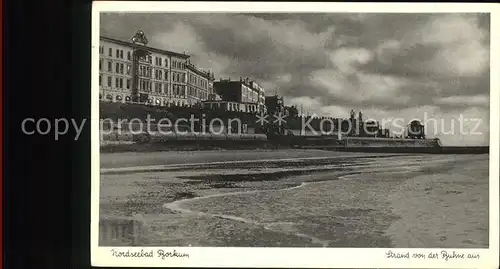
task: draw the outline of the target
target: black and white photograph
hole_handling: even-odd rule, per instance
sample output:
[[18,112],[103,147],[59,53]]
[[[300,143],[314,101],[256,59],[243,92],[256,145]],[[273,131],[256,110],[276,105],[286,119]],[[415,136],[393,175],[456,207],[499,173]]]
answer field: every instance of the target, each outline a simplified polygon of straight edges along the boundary
[[[260,264],[254,254],[245,255],[242,249],[260,249],[284,259],[299,260],[302,250],[336,256],[330,260],[311,261],[311,267],[334,267],[344,254],[362,267],[363,259],[356,251],[379,249],[375,266],[397,267],[397,262],[444,268],[475,267],[487,263],[498,248],[498,169],[489,164],[498,165],[498,147],[493,150],[491,137],[498,139],[498,115],[491,114],[491,106],[498,103],[498,89],[493,93],[490,75],[492,71],[492,14],[486,9],[462,8],[456,12],[419,10],[419,4],[410,5],[405,12],[385,11],[373,4],[355,11],[353,2],[348,12],[322,10],[310,3],[312,10],[292,9],[294,3],[281,4],[266,13],[265,7],[246,10],[244,3],[229,3],[236,11],[195,10],[177,11],[180,5],[156,4],[147,12],[140,9],[127,11],[117,2],[107,11],[104,2],[94,19],[93,64],[94,140],[97,170],[93,179],[92,207],[93,247],[107,250],[95,255],[126,265],[130,257],[140,264],[171,266],[201,265],[193,261],[207,258],[209,251],[222,251],[204,266],[229,266],[221,260],[230,259],[239,263],[232,266],[273,266],[271,256]],[[308,267],[307,263],[291,263],[284,266]]]

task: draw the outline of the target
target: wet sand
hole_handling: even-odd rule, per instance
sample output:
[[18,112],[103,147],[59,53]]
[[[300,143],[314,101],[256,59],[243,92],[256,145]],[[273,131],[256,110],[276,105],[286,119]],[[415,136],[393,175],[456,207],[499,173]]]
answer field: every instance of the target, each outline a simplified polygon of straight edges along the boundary
[[[109,168],[101,176],[101,193],[100,214],[104,216],[122,216],[142,214],[148,225],[148,233],[142,240],[142,245],[197,246],[248,246],[295,247],[486,247],[488,243],[488,192],[487,155],[463,156],[364,154],[353,154],[319,151],[290,150],[285,152],[267,151],[242,151],[237,155],[232,152],[175,152],[148,154],[101,154],[102,168]],[[155,172],[125,173],[115,174],[110,167],[171,165]],[[233,164],[203,164],[185,167],[184,163],[221,162],[232,160]],[[275,158],[289,160],[270,162],[265,160]]]

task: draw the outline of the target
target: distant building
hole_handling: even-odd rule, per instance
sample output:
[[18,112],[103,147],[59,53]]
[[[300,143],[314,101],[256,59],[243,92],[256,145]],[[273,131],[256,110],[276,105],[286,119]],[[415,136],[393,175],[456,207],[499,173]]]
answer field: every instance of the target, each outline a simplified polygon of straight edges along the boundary
[[277,95],[273,95],[275,96],[266,96],[265,99],[265,103],[267,111],[270,114],[275,114],[284,113],[285,111],[284,103],[283,98]]
[[408,125],[406,131],[405,129],[405,133],[404,138],[419,139],[425,139],[425,129],[424,125],[419,122],[421,121],[415,120]]
[[242,79],[241,77],[239,81],[231,81],[231,79],[222,79],[219,81],[214,82],[214,92],[220,95],[223,101],[237,102],[242,103],[250,103],[258,105],[258,111],[263,111],[265,106],[265,90],[256,83],[248,79]]
[[213,74],[200,70],[188,61],[189,55],[146,46],[148,42],[147,38],[143,31],[139,31],[132,37],[131,42],[101,36],[99,47],[99,97],[101,101],[118,102],[131,102],[162,106],[188,106],[209,99]]

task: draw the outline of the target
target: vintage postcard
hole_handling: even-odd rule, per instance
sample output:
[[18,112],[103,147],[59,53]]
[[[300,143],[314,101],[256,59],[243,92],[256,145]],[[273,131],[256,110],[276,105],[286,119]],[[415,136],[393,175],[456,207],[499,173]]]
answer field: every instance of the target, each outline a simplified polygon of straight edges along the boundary
[[92,60],[92,175],[91,257],[93,266],[190,267],[379,268],[498,268],[499,150],[499,6],[488,4],[265,3],[257,2],[96,2],[93,7]]

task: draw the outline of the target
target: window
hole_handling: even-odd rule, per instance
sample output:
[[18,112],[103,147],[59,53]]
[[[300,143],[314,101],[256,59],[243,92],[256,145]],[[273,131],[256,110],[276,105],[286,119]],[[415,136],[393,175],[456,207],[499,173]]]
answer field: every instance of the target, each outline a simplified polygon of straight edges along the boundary
[[148,61],[151,65],[152,61],[152,56],[149,55],[148,57]]
[[116,63],[116,64],[115,68],[116,66],[115,71],[117,73],[119,73],[120,69],[119,71],[120,67],[120,64],[118,63]]
[[110,61],[108,61],[108,72],[112,72],[112,62]]
[[115,78],[115,88],[119,88],[119,78]]
[[168,67],[168,61],[169,60],[165,59],[165,67],[169,68]]
[[102,70],[102,60],[99,60],[99,70]]
[[99,49],[99,54],[103,54],[103,46],[100,46]]
[[111,58],[112,54],[112,48],[109,48],[109,55]]
[[123,78],[120,78],[119,83],[119,88],[123,88]]
[[120,64],[120,73],[123,74],[124,72],[124,64]]
[[120,50],[120,58],[123,59],[123,50]]
[[120,53],[119,49],[116,49],[116,58],[119,58],[120,54]]
[[99,84],[101,87],[102,83],[102,75],[99,75]]
[[126,88],[129,89],[130,89],[131,80],[129,79],[127,79],[126,84]]
[[112,85],[112,80],[111,76],[108,76],[107,79],[107,83],[108,87],[111,87]]
[[159,58],[159,64],[161,67],[162,63],[162,58]]
[[131,71],[131,65],[127,64],[127,75],[130,75]]
[[127,60],[131,60],[131,53],[129,50],[127,53]]
[[159,79],[161,80],[163,76],[163,73],[160,69],[159,74]]

